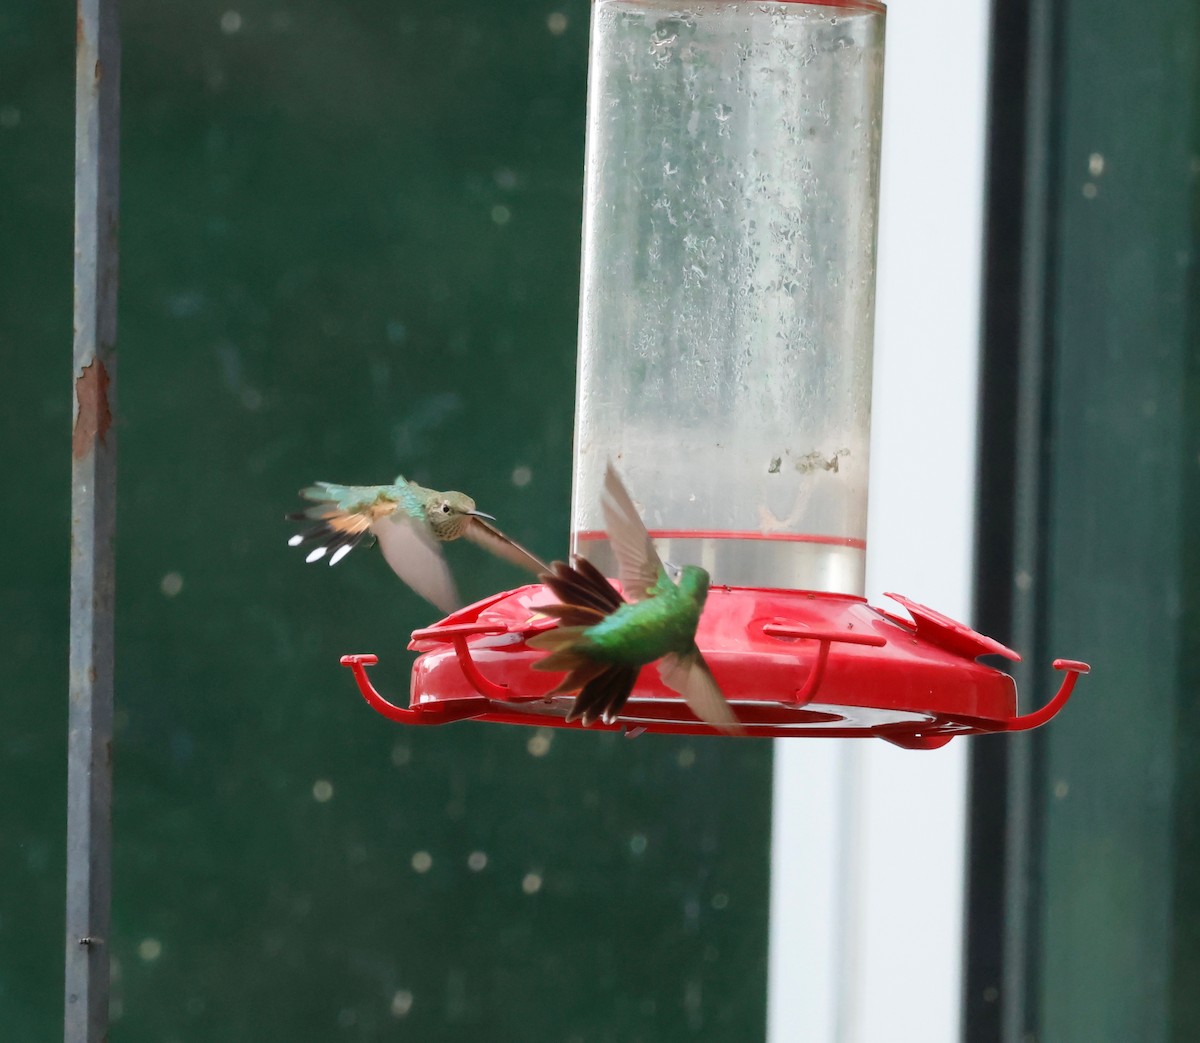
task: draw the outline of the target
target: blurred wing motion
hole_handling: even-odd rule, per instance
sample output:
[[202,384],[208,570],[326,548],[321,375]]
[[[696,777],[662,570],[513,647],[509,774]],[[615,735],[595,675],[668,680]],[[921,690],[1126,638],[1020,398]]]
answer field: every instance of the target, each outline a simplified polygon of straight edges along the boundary
[[316,545],[305,560],[313,563],[328,555],[329,565],[335,565],[361,542],[378,540],[385,559],[397,575],[418,594],[447,615],[461,606],[455,585],[438,543],[424,517],[422,501],[405,485],[347,486],[320,482],[301,491],[300,496],[315,502],[303,511],[287,516],[294,521],[316,521],[316,525],[288,540],[291,546]]
[[415,592],[447,615],[457,610],[461,604],[453,578],[440,546],[427,525],[421,520],[412,518],[401,512],[395,512],[374,522],[372,528],[385,558],[395,573]]
[[628,493],[610,461],[606,469],[601,505],[608,536],[618,563],[619,576],[625,596],[632,602],[641,601],[658,580],[663,567],[650,536]]
[[665,684],[680,694],[697,718],[731,734],[740,734],[743,730],[698,648],[682,656],[673,653],[663,657],[658,666],[660,676]]
[[466,539],[518,567],[537,575],[547,571],[549,567],[523,547],[505,535],[478,515],[469,518],[462,534]]

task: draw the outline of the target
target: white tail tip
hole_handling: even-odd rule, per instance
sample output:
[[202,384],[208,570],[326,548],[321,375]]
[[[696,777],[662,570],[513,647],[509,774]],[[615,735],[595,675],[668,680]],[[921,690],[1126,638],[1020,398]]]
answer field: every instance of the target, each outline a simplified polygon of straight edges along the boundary
[[351,545],[344,545],[332,554],[329,561],[329,565],[331,566],[335,565],[353,549]]

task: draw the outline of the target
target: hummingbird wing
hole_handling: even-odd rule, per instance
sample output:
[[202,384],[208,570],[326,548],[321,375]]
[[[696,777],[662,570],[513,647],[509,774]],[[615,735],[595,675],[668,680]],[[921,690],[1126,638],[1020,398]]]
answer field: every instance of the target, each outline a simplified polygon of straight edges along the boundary
[[629,601],[638,601],[647,597],[647,592],[659,579],[663,566],[648,532],[629,495],[610,461],[606,469],[601,505],[608,536],[618,562],[619,576],[625,596]]
[[698,648],[681,655],[671,653],[661,659],[658,665],[660,676],[665,684],[680,694],[694,714],[701,720],[729,734],[741,734],[743,730]]
[[531,572],[536,575],[547,571],[548,566],[520,545],[505,535],[501,531],[478,516],[470,516],[461,534],[473,543],[521,568]]
[[373,522],[371,526],[386,560],[396,574],[414,591],[447,615],[457,610],[461,605],[455,584],[438,542],[423,519],[415,519],[402,512],[394,512]]

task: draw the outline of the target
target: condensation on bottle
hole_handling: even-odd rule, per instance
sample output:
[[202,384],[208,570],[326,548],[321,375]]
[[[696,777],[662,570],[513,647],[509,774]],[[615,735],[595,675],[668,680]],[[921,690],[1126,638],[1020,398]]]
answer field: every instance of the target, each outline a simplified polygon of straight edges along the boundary
[[708,568],[714,583],[862,594],[864,585],[877,217],[885,20],[883,4],[634,0],[594,0],[592,11],[573,510],[573,547],[614,575],[599,502],[604,467],[611,458],[640,508],[664,560]]

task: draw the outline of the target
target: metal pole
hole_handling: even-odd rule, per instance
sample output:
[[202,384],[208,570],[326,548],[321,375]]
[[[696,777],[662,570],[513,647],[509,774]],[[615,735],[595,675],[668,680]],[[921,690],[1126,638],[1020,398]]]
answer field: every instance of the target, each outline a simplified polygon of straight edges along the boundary
[[111,835],[115,483],[116,448],[112,422],[116,385],[116,334],[120,44],[116,0],[79,0],[77,14],[74,314],[74,416],[72,446],[72,515],[70,629],[65,989],[64,1039],[69,1043],[100,1043],[107,1038],[111,915]]

